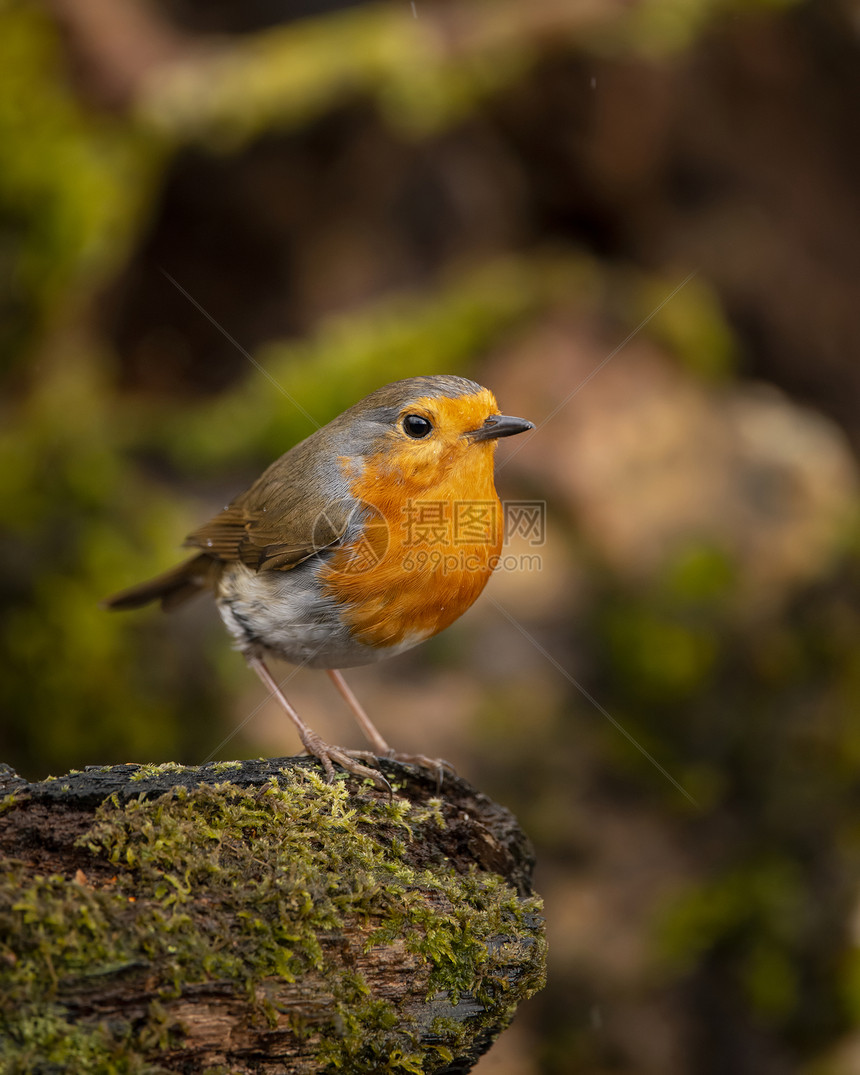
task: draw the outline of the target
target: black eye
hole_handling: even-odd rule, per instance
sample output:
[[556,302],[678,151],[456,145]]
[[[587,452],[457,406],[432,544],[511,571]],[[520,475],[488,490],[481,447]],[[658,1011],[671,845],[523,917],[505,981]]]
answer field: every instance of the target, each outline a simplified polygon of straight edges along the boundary
[[416,439],[421,439],[427,437],[431,432],[433,427],[429,420],[417,414],[407,414],[402,421],[402,426],[406,434],[410,437]]

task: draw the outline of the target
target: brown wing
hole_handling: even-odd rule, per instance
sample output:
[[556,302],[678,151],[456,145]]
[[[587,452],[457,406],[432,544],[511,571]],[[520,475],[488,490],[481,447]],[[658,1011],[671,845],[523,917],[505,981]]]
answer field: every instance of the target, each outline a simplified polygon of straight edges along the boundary
[[134,609],[158,600],[165,611],[171,610],[212,585],[214,561],[204,554],[200,554],[154,578],[120,592],[102,601],[101,607],[113,610]]
[[202,549],[210,556],[222,561],[240,561],[255,570],[287,570],[341,540],[349,520],[348,504],[342,499],[329,503],[315,491],[309,492],[308,487],[316,484],[310,474],[304,473],[305,482],[293,478],[296,468],[287,464],[287,457],[282,457],[245,493],[207,523],[189,535],[184,544]]

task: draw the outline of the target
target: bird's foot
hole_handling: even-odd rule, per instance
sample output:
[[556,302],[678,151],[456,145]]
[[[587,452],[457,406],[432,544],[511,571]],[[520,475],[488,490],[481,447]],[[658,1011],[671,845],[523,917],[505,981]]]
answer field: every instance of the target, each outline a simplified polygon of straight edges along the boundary
[[440,758],[431,758],[422,754],[413,754],[398,752],[390,748],[383,753],[378,755],[371,751],[361,750],[353,750],[345,751],[353,758],[359,758],[373,763],[382,758],[429,770],[435,775],[438,787],[440,790],[445,775],[456,777],[456,770],[449,762]]
[[422,754],[412,754],[400,752],[389,749],[384,755],[387,759],[429,770],[434,774],[437,784],[437,791],[441,789],[445,775],[456,777],[456,771],[450,763],[440,758],[431,758]]
[[333,781],[335,774],[335,763],[351,774],[369,779],[381,790],[392,796],[392,787],[378,769],[371,768],[357,760],[358,756],[373,761],[376,757],[368,752],[350,751],[328,744],[317,734],[308,730],[307,734],[302,735],[302,743],[307,753],[315,757],[321,762],[329,782]]
[[454,766],[443,758],[431,758],[422,754],[410,754],[391,750],[386,753],[385,758],[403,763],[446,773],[451,776],[457,776]]

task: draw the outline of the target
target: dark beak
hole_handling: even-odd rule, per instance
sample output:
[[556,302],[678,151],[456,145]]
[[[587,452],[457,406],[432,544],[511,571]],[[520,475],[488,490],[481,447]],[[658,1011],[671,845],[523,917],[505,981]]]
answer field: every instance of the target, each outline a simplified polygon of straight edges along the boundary
[[502,415],[491,415],[486,419],[481,427],[465,434],[471,441],[483,441],[511,436],[533,429],[534,425],[529,421],[521,418]]

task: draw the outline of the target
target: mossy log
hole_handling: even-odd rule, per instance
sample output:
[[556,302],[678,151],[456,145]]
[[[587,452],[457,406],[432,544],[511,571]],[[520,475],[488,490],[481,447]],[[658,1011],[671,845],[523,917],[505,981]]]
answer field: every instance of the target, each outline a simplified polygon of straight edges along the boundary
[[34,784],[0,766],[0,848],[0,1073],[309,1072],[467,1072],[509,1021],[518,1003],[543,985],[544,945],[540,903],[532,893],[530,847],[510,814],[459,779],[446,777],[440,791],[432,777],[386,761],[382,767],[394,790],[392,798],[349,775],[326,785],[315,762],[305,757],[187,767],[173,765],[96,767]]

